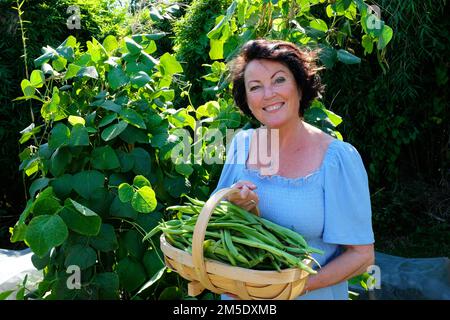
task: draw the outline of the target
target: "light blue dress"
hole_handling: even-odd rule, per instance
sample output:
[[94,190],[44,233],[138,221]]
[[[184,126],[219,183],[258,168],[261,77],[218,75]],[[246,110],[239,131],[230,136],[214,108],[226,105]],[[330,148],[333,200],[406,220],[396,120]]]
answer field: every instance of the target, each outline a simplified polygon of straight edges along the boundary
[[[371,219],[371,208],[367,174],[358,151],[351,144],[335,139],[329,145],[321,165],[316,171],[304,177],[296,178],[288,178],[276,175],[268,176],[261,175],[259,171],[247,168],[245,164],[248,157],[250,142],[254,129],[240,130],[232,140],[218,184],[213,193],[223,188],[228,187],[240,180],[247,180],[252,182],[258,187],[255,191],[259,198],[259,207],[262,217],[289,228],[303,235],[310,246],[324,251],[324,255],[312,254],[322,267],[342,252],[342,245],[362,245],[374,243]],[[332,286],[312,291],[297,298],[299,300],[348,300],[348,283],[345,281]],[[226,295],[221,295],[221,300],[228,300],[233,299]]]

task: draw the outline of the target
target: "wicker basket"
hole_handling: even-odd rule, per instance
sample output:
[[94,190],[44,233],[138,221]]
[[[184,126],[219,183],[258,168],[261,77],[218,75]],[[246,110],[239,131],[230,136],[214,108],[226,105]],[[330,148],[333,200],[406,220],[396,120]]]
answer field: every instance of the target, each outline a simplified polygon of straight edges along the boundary
[[[309,273],[298,268],[283,269],[281,272],[249,269],[229,265],[222,262],[204,258],[203,251],[203,244],[207,225],[213,211],[223,198],[234,193],[241,192],[237,189],[231,188],[226,188],[220,190],[209,199],[201,211],[194,229],[192,247],[192,255],[186,252],[174,247],[167,242],[163,234],[160,239],[160,243],[166,266],[177,272],[184,278],[190,281],[188,285],[188,295],[193,296],[199,295],[205,288],[218,294],[227,293],[233,294],[244,300],[257,300],[272,299],[283,300],[294,299],[302,292]],[[303,260],[305,264],[311,266],[312,260]],[[259,214],[257,207],[255,212]]]

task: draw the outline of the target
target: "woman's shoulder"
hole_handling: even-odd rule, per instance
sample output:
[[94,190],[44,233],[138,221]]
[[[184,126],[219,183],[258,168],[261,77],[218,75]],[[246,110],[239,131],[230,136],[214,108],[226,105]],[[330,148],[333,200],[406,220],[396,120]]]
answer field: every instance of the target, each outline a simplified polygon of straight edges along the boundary
[[357,163],[361,161],[361,156],[357,149],[352,143],[335,138],[330,136],[330,139],[328,143],[328,147],[325,159],[328,164],[337,165],[337,164],[346,165],[350,166]]

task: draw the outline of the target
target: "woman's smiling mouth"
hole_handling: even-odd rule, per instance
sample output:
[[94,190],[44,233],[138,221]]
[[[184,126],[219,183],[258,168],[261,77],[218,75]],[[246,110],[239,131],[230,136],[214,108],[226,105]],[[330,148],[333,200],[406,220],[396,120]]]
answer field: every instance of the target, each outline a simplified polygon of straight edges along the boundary
[[282,108],[284,106],[284,102],[280,102],[280,103],[273,104],[269,106],[263,108],[264,111],[269,112],[275,112]]

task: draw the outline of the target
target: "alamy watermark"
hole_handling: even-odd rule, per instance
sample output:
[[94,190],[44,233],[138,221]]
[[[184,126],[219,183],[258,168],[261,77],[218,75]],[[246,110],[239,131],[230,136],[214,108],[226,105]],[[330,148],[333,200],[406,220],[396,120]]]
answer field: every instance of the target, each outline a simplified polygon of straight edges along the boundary
[[[171,151],[171,161],[175,164],[223,164],[224,154],[226,152],[226,164],[232,164],[258,166],[262,175],[273,175],[277,173],[280,165],[279,160],[279,130],[262,128],[253,131],[251,136],[247,130],[244,134],[239,134],[240,130],[226,129],[225,137],[220,130],[215,128],[205,129],[201,127],[201,123],[197,121],[194,133],[194,137],[192,137],[190,131],[181,128],[174,130],[167,141],[175,144]],[[249,155],[250,145],[255,147]]]
[[66,23],[67,27],[69,30],[78,29],[78,30],[81,29],[81,24],[80,9],[78,6],[74,5],[70,6],[69,6],[66,11],[67,14],[71,14],[69,18],[67,19]]
[[376,5],[367,5],[368,14],[369,14],[367,21],[367,27],[371,29],[373,29],[380,30],[383,26],[382,27],[381,14],[381,9]]
[[81,289],[81,270],[79,266],[77,265],[71,265],[67,267],[66,272],[66,273],[71,275],[66,279],[66,285],[69,290],[74,290],[74,289],[78,290]]
[[381,289],[381,270],[379,266],[377,265],[370,265],[367,269],[367,274],[368,272],[369,276],[366,281],[367,288],[368,290]]

